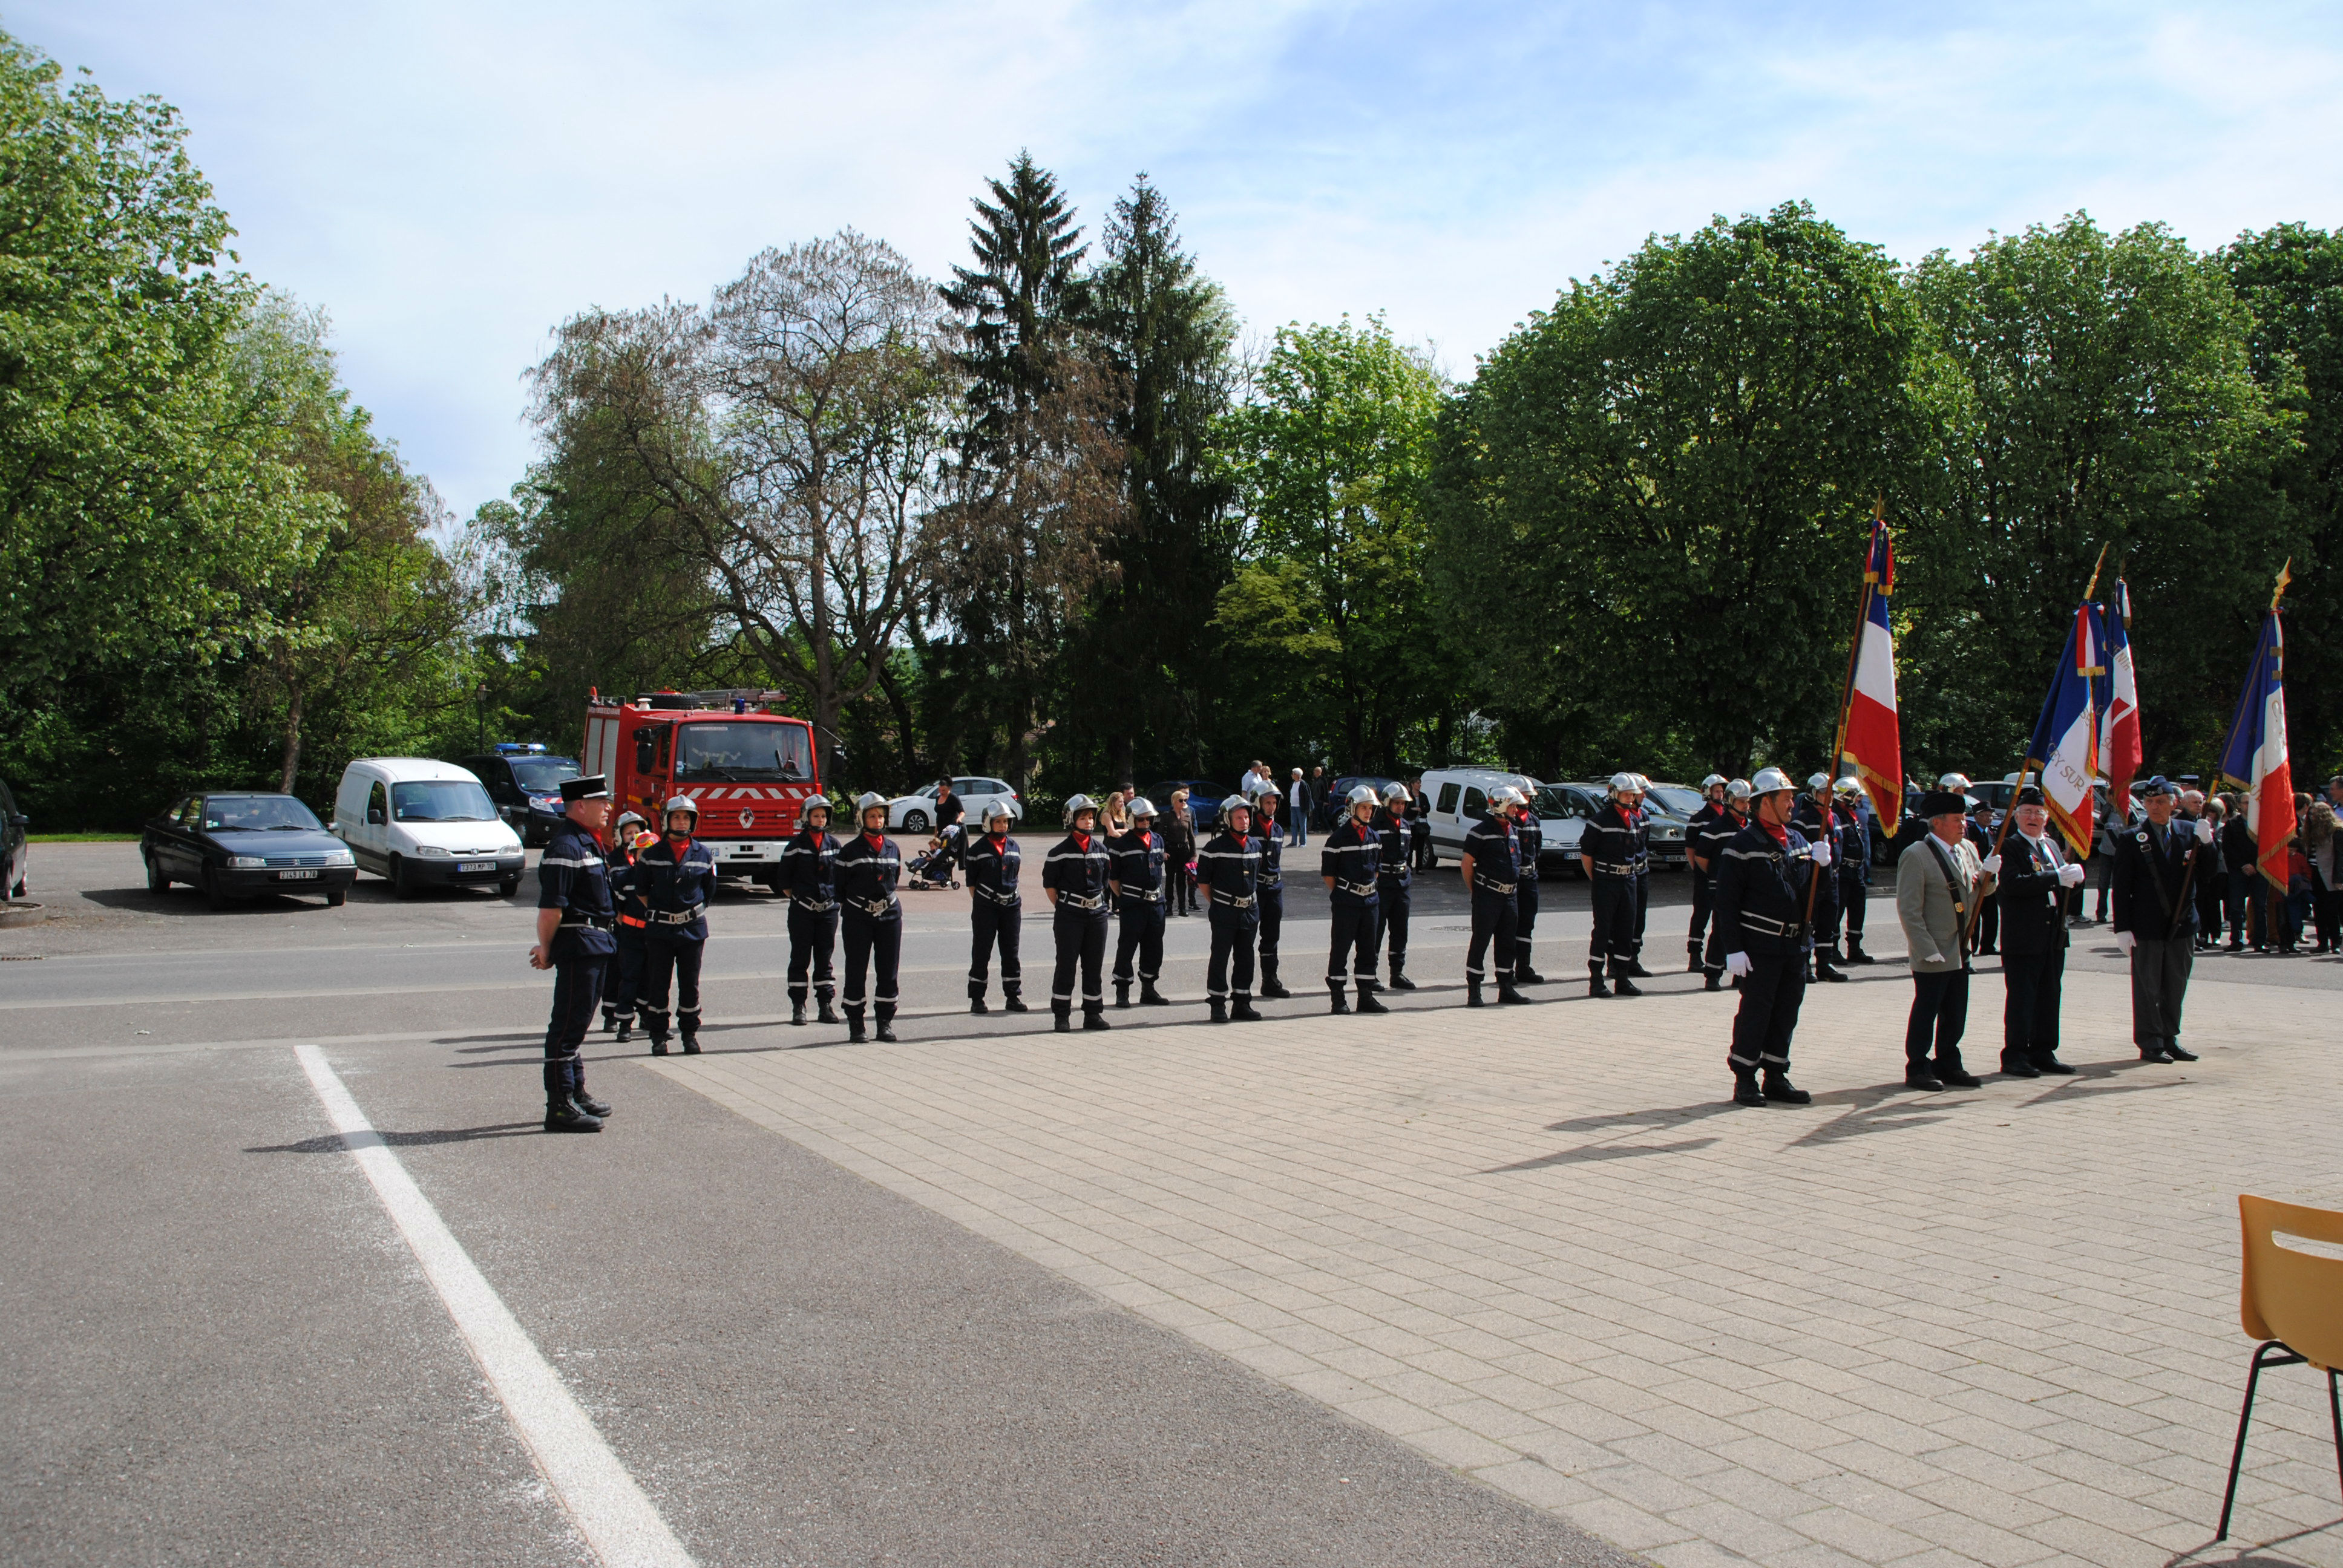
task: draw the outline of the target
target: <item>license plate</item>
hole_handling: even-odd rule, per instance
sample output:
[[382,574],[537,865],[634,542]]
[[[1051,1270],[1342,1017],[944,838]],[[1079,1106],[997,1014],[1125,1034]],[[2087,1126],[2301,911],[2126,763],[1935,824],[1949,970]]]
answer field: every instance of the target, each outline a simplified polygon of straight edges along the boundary
[[289,880],[316,879],[321,874],[316,869],[297,869],[295,870],[282,870],[277,873],[278,879]]
[[468,873],[490,872],[496,870],[496,861],[468,861],[459,863],[459,872]]

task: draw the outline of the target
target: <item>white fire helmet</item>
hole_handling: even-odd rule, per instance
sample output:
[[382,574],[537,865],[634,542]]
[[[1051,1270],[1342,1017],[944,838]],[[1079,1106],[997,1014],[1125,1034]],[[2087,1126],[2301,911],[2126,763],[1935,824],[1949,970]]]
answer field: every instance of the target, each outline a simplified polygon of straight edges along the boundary
[[1779,792],[1794,792],[1795,788],[1789,777],[1779,768],[1769,767],[1760,770],[1751,782],[1752,796],[1760,796]]

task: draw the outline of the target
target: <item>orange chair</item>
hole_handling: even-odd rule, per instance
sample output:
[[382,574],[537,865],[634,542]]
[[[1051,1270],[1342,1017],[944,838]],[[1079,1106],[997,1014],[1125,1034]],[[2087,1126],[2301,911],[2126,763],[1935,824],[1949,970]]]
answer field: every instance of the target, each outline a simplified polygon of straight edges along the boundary
[[2262,1341],[2254,1352],[2217,1539],[2227,1538],[2258,1377],[2265,1366],[2308,1364],[2327,1372],[2339,1473],[2343,1475],[2343,1400],[2338,1400],[2337,1367],[2343,1362],[2343,1260],[2313,1254],[2279,1245],[2280,1233],[2343,1246],[2343,1213],[2240,1194],[2239,1202],[2244,1239],[2241,1299],[2241,1322],[2247,1335]]

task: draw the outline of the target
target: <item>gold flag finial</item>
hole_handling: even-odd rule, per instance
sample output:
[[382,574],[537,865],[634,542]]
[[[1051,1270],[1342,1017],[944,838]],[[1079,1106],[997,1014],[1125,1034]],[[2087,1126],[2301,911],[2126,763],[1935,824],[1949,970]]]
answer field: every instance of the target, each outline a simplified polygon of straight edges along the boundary
[[2104,544],[2095,565],[2084,597],[2087,601],[2092,598],[2096,591],[2096,586],[2104,565],[2106,556],[2111,545],[2111,540],[2109,544]]
[[2270,607],[2272,612],[2277,611],[2287,588],[2290,582],[2290,558],[2288,558],[2278,575]]

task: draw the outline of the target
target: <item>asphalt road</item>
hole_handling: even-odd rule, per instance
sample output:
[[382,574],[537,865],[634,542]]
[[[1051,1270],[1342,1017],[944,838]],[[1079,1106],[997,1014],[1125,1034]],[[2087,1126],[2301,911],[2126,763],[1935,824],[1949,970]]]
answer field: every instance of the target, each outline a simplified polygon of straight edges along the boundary
[[[398,903],[367,879],[341,910],[288,898],[212,914],[192,892],[145,893],[132,846],[35,846],[30,892],[59,918],[0,934],[0,1159],[11,1198],[0,1261],[0,1557],[12,1563],[567,1563],[593,1560],[294,1056],[313,1041],[447,1229],[687,1549],[702,1563],[1353,1564],[1624,1563],[1601,1543],[1461,1478],[671,1084],[609,1064],[630,1050],[596,1036],[589,1080],[619,1111],[600,1138],[539,1134],[537,1055],[549,981],[525,968],[529,901],[449,892]],[[710,1048],[761,1050],[834,1044],[839,1032],[780,1027],[781,910],[760,892],[719,906],[707,980]],[[910,895],[904,1037],[968,1038],[1037,1021],[964,1013],[965,895]],[[1452,985],[1418,993],[1410,1005],[1453,1004],[1463,940],[1460,901],[1436,886],[1419,917],[1418,969]],[[1292,1010],[1324,1005],[1312,986],[1324,926],[1290,923]],[[1200,996],[1203,921],[1173,921],[1173,993]],[[1033,921],[1031,967],[1045,971],[1046,923]]]

